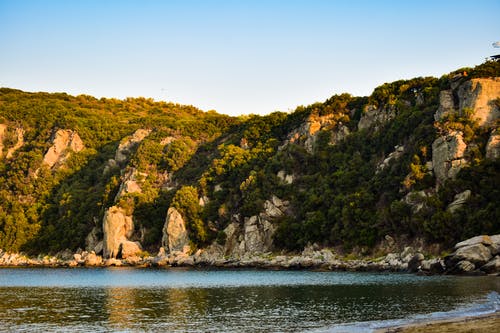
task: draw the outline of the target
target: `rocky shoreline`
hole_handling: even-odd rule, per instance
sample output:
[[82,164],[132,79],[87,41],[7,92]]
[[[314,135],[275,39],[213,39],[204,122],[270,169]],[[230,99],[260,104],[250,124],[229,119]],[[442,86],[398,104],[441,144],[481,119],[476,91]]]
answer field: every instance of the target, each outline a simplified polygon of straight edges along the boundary
[[112,258],[104,258],[94,252],[82,251],[73,254],[68,250],[61,252],[54,256],[47,256],[29,257],[19,253],[11,253],[0,251],[0,267],[119,267],[123,266],[140,267],[195,267],[218,268],[249,268],[295,270],[302,269],[334,271],[406,272],[428,275],[439,274],[476,275],[493,275],[500,276],[500,235],[489,236],[481,235],[464,241],[457,244],[453,253],[443,258],[427,258],[421,253],[410,247],[405,247],[401,253],[392,253],[376,258],[352,259],[340,256],[330,249],[315,249],[311,246],[305,248],[301,254],[276,254],[271,252],[260,254],[247,254],[237,258],[220,256],[218,250],[211,247],[189,255],[180,251],[176,251],[167,254],[162,247],[156,256],[131,256],[124,259]]

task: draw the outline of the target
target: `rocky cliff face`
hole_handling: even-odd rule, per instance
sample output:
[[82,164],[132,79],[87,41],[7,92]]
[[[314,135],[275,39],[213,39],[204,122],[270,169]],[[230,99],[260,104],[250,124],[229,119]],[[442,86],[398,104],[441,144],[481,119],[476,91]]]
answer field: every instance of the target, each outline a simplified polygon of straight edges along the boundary
[[114,158],[115,162],[120,164],[125,162],[132,151],[137,145],[139,143],[151,133],[151,130],[147,129],[138,129],[131,135],[123,139],[119,145]]
[[55,132],[52,137],[51,140],[52,145],[45,154],[43,159],[43,163],[47,165],[51,168],[57,168],[63,164],[70,156],[72,152],[78,152],[82,151],[85,147],[82,141],[77,132],[70,130],[64,130],[60,129]]
[[463,82],[459,80],[459,84],[452,85],[452,89],[440,92],[440,104],[435,116],[435,120],[440,121],[446,116],[452,114],[463,115],[465,110],[472,110],[473,115],[472,118],[478,120],[479,125],[484,127],[492,125],[500,116],[500,110],[495,102],[496,98],[500,98],[500,78],[483,78],[467,80]]
[[[124,258],[136,256],[142,249],[141,244],[137,241],[130,240],[134,233],[133,215],[126,214],[125,210],[116,206],[112,206],[106,210],[103,220],[103,255],[107,258],[114,258],[118,256]],[[142,193],[141,187],[148,174],[139,172],[138,170],[132,167],[123,165],[129,158],[133,150],[152,131],[143,129],[138,129],[131,135],[123,139],[117,149],[114,159],[108,161],[103,173],[107,173],[110,167],[123,166],[122,173],[120,187],[114,201],[116,204],[125,194]],[[92,239],[90,233],[87,239]],[[91,233],[95,233],[94,229]]]
[[168,210],[167,215],[163,229],[162,245],[164,249],[170,253],[176,252],[189,253],[191,250],[188,233],[185,222],[183,218],[179,212],[175,208],[171,207]]
[[103,221],[103,230],[104,234],[103,245],[103,254],[105,258],[113,258],[120,257],[125,258],[136,255],[141,249],[140,244],[136,242],[132,242],[127,238],[131,237],[134,231],[134,226],[132,217],[126,214],[123,209],[115,206],[112,206],[106,210]]
[[285,141],[285,145],[291,143],[303,145],[306,150],[310,153],[312,153],[314,149],[314,145],[316,141],[318,134],[322,130],[332,129],[336,123],[333,118],[333,115],[320,116],[314,115],[310,115],[303,124],[294,130],[288,135],[288,139]]
[[362,130],[370,128],[375,128],[373,129],[377,130],[381,127],[380,126],[386,123],[395,117],[396,113],[395,107],[389,106],[378,108],[372,105],[367,105],[364,109],[363,113],[358,124],[358,129]]
[[489,139],[486,146],[486,158],[492,159],[496,159],[500,157],[500,129],[496,129],[492,131]]
[[270,199],[265,201],[263,211],[258,215],[243,218],[243,222],[239,216],[234,217],[232,223],[229,224],[224,231],[226,235],[226,242],[224,248],[224,254],[237,258],[247,254],[265,253],[274,249],[273,242],[273,237],[277,227],[273,224],[273,220],[278,217],[283,216],[287,211],[289,203],[280,199],[273,195]]
[[[442,121],[449,115],[468,116],[477,121],[481,127],[486,128],[493,126],[500,116],[500,111],[496,102],[500,95],[500,78],[484,78],[480,79],[473,79],[465,81],[459,81],[453,85],[451,90],[440,91],[440,104],[435,114],[436,121]],[[447,179],[454,179],[458,173],[468,162],[465,156],[468,147],[463,138],[463,133],[459,131],[450,131],[435,140],[432,146],[433,150],[432,158],[435,175],[439,184],[441,184]],[[489,159],[497,155],[499,151],[497,132],[494,128],[491,134],[486,150],[486,155]]]
[[458,131],[453,131],[447,135],[440,137],[433,142],[432,149],[433,149],[432,160],[434,172],[437,179],[438,183],[442,183],[447,179],[453,178],[457,175],[461,168],[467,164],[467,162],[464,156],[467,146],[464,141],[462,133]]

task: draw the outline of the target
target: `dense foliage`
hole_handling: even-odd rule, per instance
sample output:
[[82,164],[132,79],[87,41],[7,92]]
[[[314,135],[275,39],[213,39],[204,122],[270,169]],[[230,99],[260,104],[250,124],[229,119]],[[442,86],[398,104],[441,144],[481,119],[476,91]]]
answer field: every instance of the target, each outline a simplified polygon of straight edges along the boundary
[[[30,93],[4,88],[0,89],[0,123],[6,126],[1,142],[0,173],[0,248],[11,251],[54,252],[68,248],[73,250],[85,247],[85,239],[94,227],[98,237],[102,237],[102,220],[105,209],[116,204],[134,217],[137,238],[147,250],[157,250],[161,241],[163,225],[168,207],[175,207],[184,217],[194,246],[203,247],[216,240],[223,243],[225,236],[223,230],[236,216],[239,221],[262,212],[265,201],[274,195],[290,203],[288,213],[273,221],[278,225],[274,244],[280,249],[299,250],[309,243],[370,248],[388,234],[423,239],[448,245],[460,239],[481,233],[500,233],[500,161],[484,159],[484,149],[489,133],[468,116],[468,110],[435,123],[434,114],[438,107],[440,90],[449,88],[451,81],[473,77],[500,76],[500,65],[496,62],[487,62],[475,68],[462,69],[441,78],[419,78],[388,83],[376,88],[370,97],[354,97],[348,94],[335,95],[323,102],[299,107],[292,113],[275,112],[266,116],[251,115],[234,118],[185,106],[142,98],[100,99],[82,95],[74,97],[66,94]],[[426,165],[432,160],[432,143],[440,134],[452,130],[464,132],[464,141],[471,146],[469,164],[457,177],[436,189],[436,180]],[[51,138],[57,129],[71,129],[78,133],[85,145],[85,149],[70,156],[60,168],[50,168],[41,161],[51,145]],[[148,129],[151,133],[132,147],[125,161],[112,163],[119,144],[138,129]],[[358,131],[358,123],[369,105],[389,114],[390,120]],[[447,208],[456,194],[470,189],[473,195],[465,206],[452,213]],[[427,193],[421,209],[415,210],[406,199],[420,191]],[[122,192],[128,174],[140,185],[140,191]],[[396,147],[404,147],[400,157],[391,159],[385,167],[379,166]],[[18,146],[18,129],[23,130],[23,143]],[[293,176],[293,182],[284,181],[278,174]],[[322,126],[316,133],[311,126],[313,120]],[[339,140],[334,137],[341,132],[347,134]]]

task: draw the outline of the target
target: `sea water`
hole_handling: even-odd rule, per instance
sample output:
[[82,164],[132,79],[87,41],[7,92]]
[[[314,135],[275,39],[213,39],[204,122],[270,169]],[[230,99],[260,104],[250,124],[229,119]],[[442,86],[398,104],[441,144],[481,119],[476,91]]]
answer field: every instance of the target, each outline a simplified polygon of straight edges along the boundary
[[500,279],[496,277],[469,277],[437,276],[425,277],[408,274],[247,270],[207,270],[115,268],[5,268],[0,270],[0,331],[90,332],[267,332],[369,332],[374,329],[429,318],[441,319],[456,316],[487,313],[499,310]]

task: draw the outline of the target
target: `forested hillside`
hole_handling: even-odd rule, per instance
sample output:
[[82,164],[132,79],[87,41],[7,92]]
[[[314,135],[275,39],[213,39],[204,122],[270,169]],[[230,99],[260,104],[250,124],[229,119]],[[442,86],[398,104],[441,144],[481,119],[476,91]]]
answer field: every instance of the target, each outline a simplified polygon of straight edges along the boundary
[[430,244],[437,243],[445,247],[475,234],[500,234],[500,63],[489,61],[477,67],[461,69],[437,79],[429,77],[398,81],[381,85],[368,97],[356,97],[346,94],[332,96],[324,102],[299,107],[291,113],[277,112],[264,116],[249,115],[235,118],[186,106],[140,98],[121,100],[43,93],[29,93],[7,88],[0,89],[0,248],[9,251],[27,251],[33,253],[53,253],[66,249],[86,248],[109,257],[122,256],[129,252],[183,251],[192,252],[199,248],[216,247],[225,255],[239,256],[245,253],[303,249],[308,244],[370,249],[387,236],[408,241],[419,238]]

